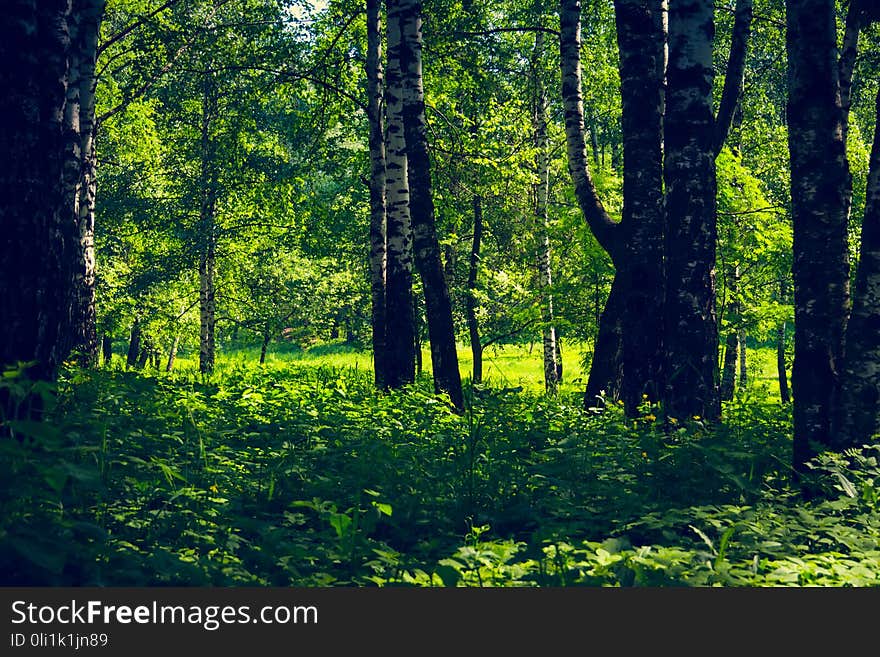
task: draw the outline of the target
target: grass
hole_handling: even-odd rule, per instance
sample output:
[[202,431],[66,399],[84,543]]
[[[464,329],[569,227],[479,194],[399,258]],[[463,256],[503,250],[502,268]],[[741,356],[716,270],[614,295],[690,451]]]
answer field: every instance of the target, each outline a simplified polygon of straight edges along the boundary
[[[260,368],[253,349],[221,353],[215,374],[203,378],[186,357],[176,372],[128,372],[117,367],[67,371],[55,393],[8,375],[0,383],[10,395],[43,394],[50,422],[9,421],[2,428],[19,440],[0,440],[0,572],[4,584],[368,586],[774,586],[781,585],[864,586],[880,584],[880,472],[877,449],[816,460],[816,478],[826,496],[804,501],[790,485],[791,411],[761,387],[769,382],[752,376],[753,385],[725,407],[725,420],[715,427],[692,421],[666,432],[652,406],[628,420],[615,407],[597,415],[582,408],[579,382],[553,399],[543,395],[539,352],[522,345],[489,352],[491,384],[467,394],[466,413],[458,415],[436,399],[427,375],[405,390],[381,393],[374,390],[368,355],[338,344],[274,356]],[[750,362],[769,364],[760,353]]]

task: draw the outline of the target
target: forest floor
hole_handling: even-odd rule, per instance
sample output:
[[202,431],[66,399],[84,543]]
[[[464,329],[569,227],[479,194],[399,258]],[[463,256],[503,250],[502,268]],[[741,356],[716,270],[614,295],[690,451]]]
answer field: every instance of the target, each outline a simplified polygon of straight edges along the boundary
[[538,344],[487,351],[485,385],[467,388],[467,410],[459,416],[434,395],[427,374],[409,389],[383,394],[374,390],[369,354],[335,344],[304,351],[275,352],[261,368],[255,350],[240,350],[220,357],[215,375],[202,378],[183,353],[175,373],[125,371],[119,364],[88,371],[68,370],[55,391],[8,375],[0,383],[15,398],[44,397],[48,422],[10,421],[5,424],[18,440],[0,440],[0,560],[3,584],[371,586],[675,586],[880,585],[880,472],[877,446],[835,457],[823,455],[815,463],[816,483],[826,494],[806,502],[789,486],[790,407],[779,403],[771,352],[754,351],[752,384],[725,407],[723,423],[713,427],[698,419],[663,427],[657,409],[646,404],[639,418],[626,420],[616,405],[600,414],[583,409],[580,359],[566,351],[566,384],[554,399],[543,395]]

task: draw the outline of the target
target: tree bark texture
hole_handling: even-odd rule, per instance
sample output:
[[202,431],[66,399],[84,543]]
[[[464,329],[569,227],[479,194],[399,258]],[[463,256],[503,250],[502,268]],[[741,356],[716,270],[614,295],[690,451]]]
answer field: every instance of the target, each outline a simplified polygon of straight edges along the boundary
[[624,207],[622,221],[618,225],[609,217],[597,195],[587,167],[580,65],[580,3],[576,0],[562,0],[560,11],[560,48],[567,149],[569,166],[579,206],[597,241],[609,254],[615,267],[615,279],[600,321],[585,399],[586,407],[594,407],[599,392],[604,390],[606,398],[624,397],[626,413],[634,415],[645,394],[658,400],[661,390],[661,335],[663,292],[662,118],[664,109],[663,79],[665,44],[664,4],[659,0],[618,0],[615,4],[620,62],[624,148]]
[[645,397],[657,403],[661,397],[663,335],[661,328],[663,315],[664,282],[663,145],[665,34],[665,9],[663,0],[616,0],[617,39],[620,56],[623,148],[623,209],[618,256],[612,255],[624,297],[620,328],[622,364],[620,396],[628,416],[635,416]]
[[408,161],[403,120],[403,79],[400,61],[401,40],[400,11],[396,0],[388,0],[387,5],[387,67],[386,90],[387,131],[386,154],[386,329],[385,340],[386,374],[385,385],[390,388],[397,388],[415,381],[416,354],[415,349],[416,342],[412,283],[413,261],[413,245],[408,174]]
[[386,372],[385,340],[386,336],[386,301],[385,296],[386,274],[386,172],[383,97],[384,75],[382,64],[380,0],[366,0],[368,42],[366,68],[368,101],[367,105],[369,126],[370,176],[370,224],[369,235],[372,314],[371,319],[375,385],[379,388],[385,388]]
[[845,334],[845,354],[842,374],[840,403],[836,413],[837,421],[831,440],[837,448],[858,447],[871,441],[872,437],[880,433],[880,91],[875,102],[878,121],[875,126],[867,187],[865,212],[862,223],[860,253],[853,291],[853,303]]
[[98,359],[97,319],[96,314],[96,266],[94,238],[95,234],[95,212],[97,188],[97,159],[96,142],[98,126],[96,120],[96,68],[98,41],[106,0],[78,0],[76,4],[80,9],[76,39],[78,55],[77,59],[79,95],[79,168],[77,175],[75,207],[79,237],[79,260],[76,271],[77,302],[74,311],[74,320],[76,328],[76,349],[82,365],[94,367]]
[[422,70],[421,0],[391,0],[398,13],[401,33],[400,64],[403,80],[402,114],[407,157],[414,256],[423,286],[435,389],[448,394],[455,409],[463,409],[463,398],[450,296],[444,273],[440,249],[436,233],[434,207],[432,195]]
[[664,174],[666,189],[666,270],[664,411],[666,416],[685,420],[695,417],[715,420],[721,417],[718,383],[718,334],[715,303],[716,219],[715,194],[716,190],[712,91],[713,77],[712,53],[714,33],[712,0],[671,0],[669,12],[669,55],[667,71],[666,111],[664,125],[665,149]]
[[0,223],[3,227],[0,255],[0,367],[21,362],[32,362],[31,376],[52,380],[77,343],[72,313],[76,300],[76,271],[78,243],[73,197],[67,194],[76,166],[71,130],[76,118],[65,112],[70,87],[71,23],[74,18],[67,0],[11,0],[4,4],[0,17],[4,37],[3,62],[0,71],[0,116],[4,117],[0,140],[5,159],[0,169]]
[[788,97],[787,107],[791,174],[795,327],[792,385],[794,430],[793,464],[796,474],[804,471],[806,462],[814,455],[813,444],[831,445],[830,418],[838,387],[849,293],[849,265],[847,245],[847,218],[849,171],[843,137],[835,22],[835,3],[831,0],[787,0]]

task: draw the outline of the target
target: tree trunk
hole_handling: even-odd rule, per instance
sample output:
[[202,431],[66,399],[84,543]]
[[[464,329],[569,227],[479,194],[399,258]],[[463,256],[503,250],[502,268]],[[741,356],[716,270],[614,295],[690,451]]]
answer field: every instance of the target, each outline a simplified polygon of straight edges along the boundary
[[747,339],[747,335],[744,328],[741,327],[737,332],[737,336],[739,359],[739,369],[738,388],[741,390],[745,390],[748,381],[747,366],[747,351],[746,347]]
[[135,318],[131,328],[129,344],[126,361],[126,366],[131,369],[137,365],[137,360],[141,350],[141,326],[139,318]]
[[714,152],[716,157],[721,151],[728,136],[737,108],[741,108],[740,97],[744,81],[745,64],[753,14],[753,0],[737,0],[734,25],[722,94],[715,120],[714,133]]
[[401,32],[399,11],[393,1],[389,0],[387,7],[387,74],[386,97],[387,129],[386,170],[386,322],[386,387],[397,388],[415,381],[416,341],[412,284],[413,250],[407,153],[402,112],[403,108],[403,79],[400,60]]
[[259,363],[262,365],[265,363],[268,347],[271,339],[271,332],[267,323],[263,333],[261,347]]
[[847,243],[847,207],[849,172],[843,136],[836,53],[835,3],[831,0],[788,0],[786,40],[789,66],[787,107],[791,179],[794,254],[793,266],[795,321],[794,357],[792,384],[794,430],[793,465],[795,473],[805,472],[805,463],[815,454],[813,445],[829,446],[831,412],[838,388],[848,301],[849,265]]
[[473,364],[472,371],[472,383],[481,384],[483,375],[482,352],[483,351],[479,331],[479,326],[476,313],[477,305],[476,292],[483,227],[482,198],[476,194],[473,198],[473,214],[474,220],[472,244],[469,261],[466,303],[466,313]]
[[171,347],[170,347],[167,361],[165,369],[166,372],[172,372],[174,366],[177,353],[179,346],[179,335],[175,335],[173,339]]
[[535,206],[536,234],[538,238],[538,268],[542,325],[543,365],[545,389],[548,394],[556,394],[558,387],[556,353],[557,353],[553,311],[551,255],[549,232],[548,204],[550,161],[549,142],[547,130],[548,114],[548,101],[542,78],[542,73],[540,64],[543,52],[543,32],[537,32],[532,67],[532,80],[535,93],[533,112],[533,131],[536,153],[536,170],[538,181],[535,186]]
[[382,64],[380,4],[379,0],[366,0],[368,42],[366,67],[368,104],[367,108],[370,127],[369,144],[371,168],[370,179],[370,262],[372,311],[371,322],[375,386],[381,389],[386,386],[386,301],[385,297],[386,275],[386,172],[383,97],[384,74]]
[[623,360],[622,353],[621,318],[624,312],[625,297],[621,290],[622,284],[620,279],[615,276],[610,293],[599,321],[599,327],[594,346],[589,375],[585,393],[584,402],[586,408],[595,408],[603,406],[597,399],[601,398],[610,401],[619,399]]
[[614,260],[624,298],[621,315],[621,395],[627,415],[635,416],[645,397],[654,402],[660,401],[663,336],[658,327],[663,316],[664,284],[664,225],[662,184],[665,42],[665,13],[663,0],[616,0],[615,6],[620,64],[624,171],[621,251]]
[[862,223],[860,254],[853,294],[853,305],[846,331],[844,364],[842,374],[840,403],[836,413],[836,430],[832,432],[834,446],[839,448],[858,447],[871,441],[880,431],[880,91],[876,101],[876,121],[867,187],[865,212]]
[[216,232],[216,178],[215,145],[212,136],[212,123],[217,114],[217,95],[211,71],[204,71],[201,126],[201,157],[200,190],[201,197],[198,239],[200,244],[199,273],[200,344],[199,361],[199,369],[202,374],[208,374],[213,371],[215,362],[215,326],[216,308],[214,279],[216,269],[215,254]]
[[144,369],[153,352],[153,341],[148,335],[142,339],[141,348],[136,363],[136,368],[140,370]]
[[401,37],[400,64],[403,80],[403,93],[402,111],[407,157],[414,254],[424,290],[435,390],[448,394],[455,409],[463,410],[463,398],[449,291],[445,280],[436,231],[431,185],[422,73],[421,0],[392,0],[390,4],[399,17]]
[[113,353],[112,349],[113,345],[113,341],[110,335],[105,333],[102,337],[102,352],[103,362],[106,366],[111,362]]
[[0,115],[3,119],[0,143],[4,157],[0,172],[0,225],[4,226],[0,247],[0,345],[0,367],[32,361],[31,376],[51,380],[76,344],[76,332],[70,314],[76,298],[75,278],[77,239],[73,198],[66,194],[72,170],[68,149],[71,140],[64,114],[69,82],[68,58],[71,46],[68,30],[71,18],[68,3],[62,0],[31,1],[9,0],[0,13],[0,21],[6,45],[0,79]]
[[790,402],[789,388],[787,379],[785,354],[786,336],[786,324],[784,321],[777,330],[776,352],[777,358],[778,379],[780,394],[780,400],[784,405]]
[[721,417],[718,383],[718,334],[715,303],[716,222],[715,193],[714,119],[712,98],[713,72],[712,54],[714,31],[712,0],[671,0],[669,14],[669,52],[664,130],[667,233],[666,244],[665,369],[664,411],[666,416],[686,420],[696,416],[713,421]]
[[738,357],[738,352],[739,342],[736,330],[732,330],[727,333],[720,388],[720,399],[723,401],[729,401],[733,399],[735,387],[736,375],[736,368]]
[[79,148],[80,158],[75,203],[79,236],[79,261],[76,272],[77,301],[73,314],[77,335],[76,350],[83,366],[94,366],[98,359],[98,347],[95,297],[96,271],[94,235],[95,208],[97,188],[96,180],[97,166],[96,138],[97,134],[95,89],[97,85],[95,74],[99,33],[104,11],[105,0],[77,0],[76,5],[80,10],[76,40],[79,54],[77,59],[79,95]]

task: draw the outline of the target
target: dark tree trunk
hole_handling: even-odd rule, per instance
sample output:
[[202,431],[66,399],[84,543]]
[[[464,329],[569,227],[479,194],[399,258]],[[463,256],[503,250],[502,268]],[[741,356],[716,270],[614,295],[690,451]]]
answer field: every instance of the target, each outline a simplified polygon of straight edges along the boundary
[[600,318],[598,331],[595,342],[584,401],[586,408],[602,407],[602,403],[598,401],[600,397],[608,401],[618,400],[620,392],[619,386],[622,376],[622,346],[621,325],[625,299],[620,279],[615,276],[610,293]]
[[865,212],[862,223],[860,254],[854,286],[852,311],[846,328],[844,365],[842,371],[840,404],[836,412],[836,430],[832,432],[834,446],[839,448],[858,447],[871,441],[873,436],[880,433],[880,91],[876,101],[876,122],[867,187]]
[[722,93],[715,122],[714,133],[714,152],[716,156],[720,153],[728,136],[737,109],[741,108],[740,99],[743,85],[748,42],[753,15],[753,0],[737,0],[735,12],[735,18],[731,43]]
[[715,273],[716,245],[714,123],[712,95],[713,73],[712,53],[714,30],[712,0],[671,0],[669,14],[669,54],[664,132],[667,234],[666,238],[665,375],[664,411],[667,417],[687,420],[695,416],[713,421],[720,418],[718,370],[718,334],[715,303]]
[[153,349],[153,344],[151,339],[148,336],[143,338],[140,352],[136,361],[136,368],[140,370],[144,368],[152,355]]
[[560,42],[563,93],[569,165],[579,205],[596,239],[611,257],[616,270],[611,292],[600,320],[585,400],[587,407],[594,407],[596,395],[603,389],[607,398],[623,397],[627,414],[635,415],[644,395],[659,400],[661,385],[662,340],[656,324],[662,324],[663,283],[662,147],[663,83],[665,31],[663,3],[658,0],[617,0],[615,4],[621,80],[624,186],[623,218],[619,225],[611,221],[598,198],[586,167],[580,61],[580,3],[576,0],[563,0],[561,7]]
[[413,250],[407,155],[402,112],[403,104],[403,79],[400,62],[401,36],[399,11],[393,1],[387,1],[387,74],[386,97],[387,127],[386,158],[386,257],[385,316],[386,326],[385,347],[386,387],[397,388],[415,381],[416,357],[416,333],[412,284]]
[[67,195],[69,178],[77,172],[69,154],[70,137],[64,116],[69,84],[68,60],[70,53],[69,23],[71,19],[68,2],[61,0],[40,1],[12,0],[4,4],[0,17],[5,46],[3,64],[0,68],[0,115],[4,124],[0,134],[3,162],[0,168],[0,224],[4,228],[0,249],[0,367],[23,362],[35,363],[29,372],[37,378],[54,379],[60,364],[67,358],[78,341],[71,315],[76,299],[76,270],[78,242],[73,198]]
[[482,198],[476,194],[473,199],[473,215],[474,221],[472,245],[469,260],[466,303],[466,311],[469,336],[473,362],[472,375],[472,383],[482,383],[483,372],[482,361],[482,347],[476,311],[477,305],[476,293],[480,254],[483,230]]
[[788,106],[787,110],[791,172],[795,330],[792,384],[794,430],[793,465],[795,473],[804,473],[806,462],[815,454],[813,445],[831,446],[830,424],[833,401],[837,395],[848,301],[849,265],[847,243],[847,217],[849,170],[844,144],[839,90],[835,14],[835,2],[831,0],[787,0]]
[[371,166],[370,181],[370,263],[372,312],[371,321],[375,386],[383,389],[386,384],[386,301],[385,297],[386,265],[386,172],[383,99],[383,79],[381,37],[380,0],[366,0],[368,45],[366,72],[367,76],[368,118],[370,126],[369,145]]
[[261,365],[265,363],[268,348],[271,338],[271,332],[268,325],[267,325],[264,330],[262,338],[260,357],[259,362]]
[[141,350],[141,326],[139,318],[135,318],[131,328],[129,344],[127,353],[126,364],[127,368],[134,368],[137,364],[137,360]]
[[414,255],[424,290],[435,390],[448,394],[455,409],[463,409],[463,398],[449,291],[445,279],[435,225],[434,207],[431,189],[430,164],[427,146],[427,132],[422,74],[421,0],[392,0],[392,4],[398,5],[401,35],[400,66],[404,81],[402,111],[407,156]]
[[624,295],[620,329],[622,362],[620,395],[627,415],[634,416],[645,397],[655,402],[661,399],[662,332],[659,328],[663,315],[664,285],[663,241],[664,225],[662,183],[665,41],[664,9],[662,0],[616,0],[617,38],[620,55],[623,147],[623,205],[621,245],[622,253],[615,258],[616,274]]
[[105,365],[110,363],[112,359],[113,351],[112,352],[113,342],[112,337],[108,334],[105,333],[102,337],[102,352],[103,362]]

